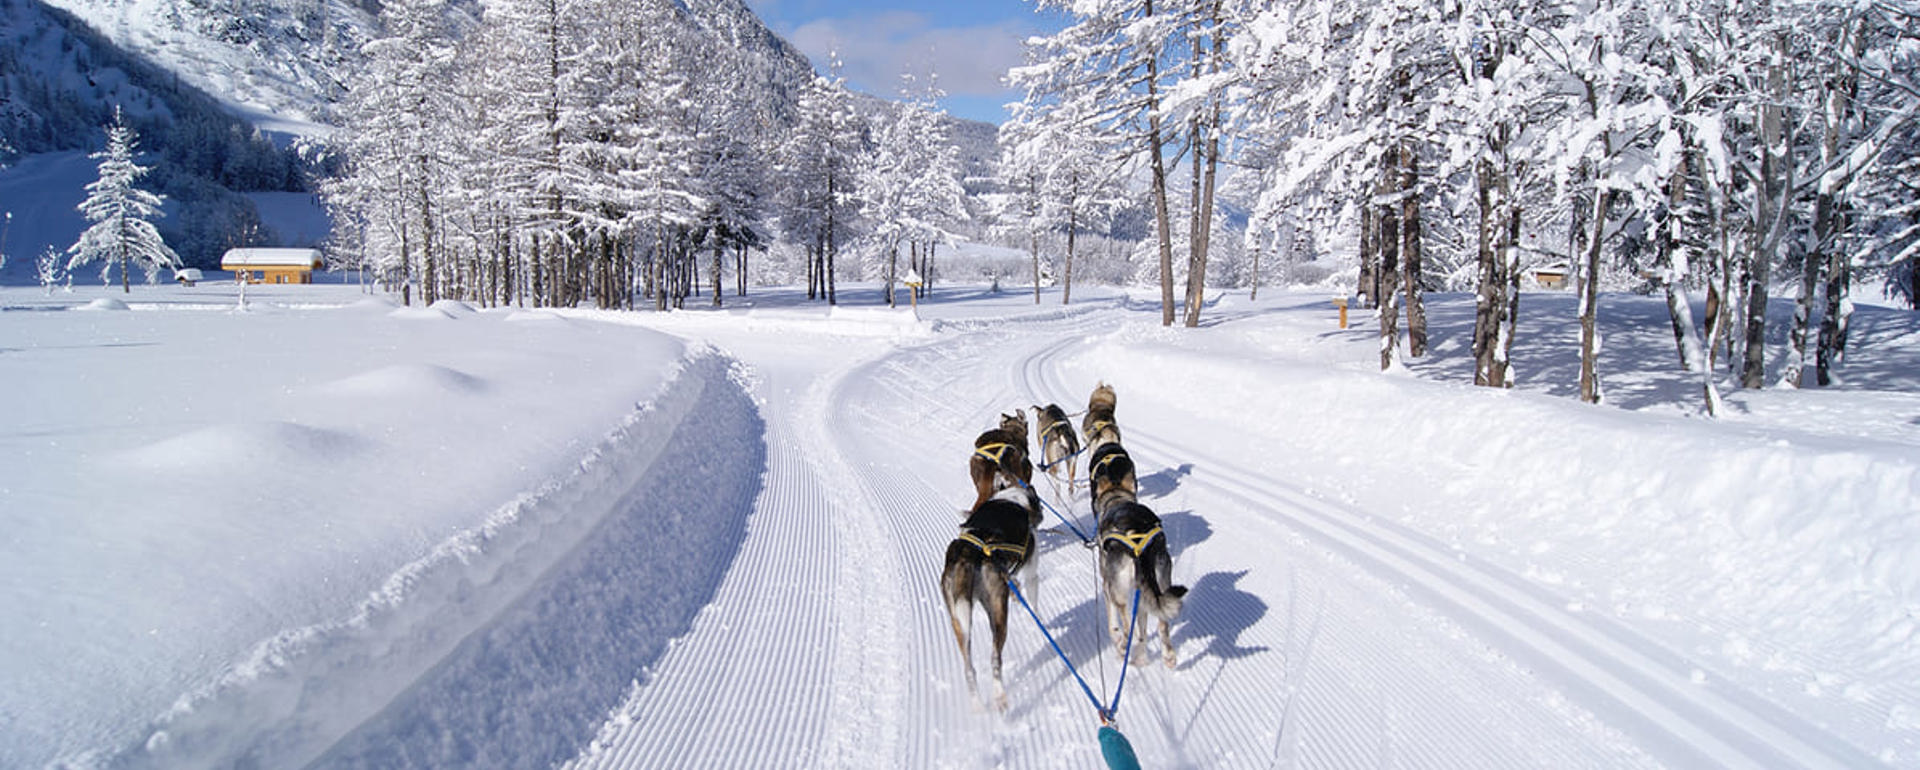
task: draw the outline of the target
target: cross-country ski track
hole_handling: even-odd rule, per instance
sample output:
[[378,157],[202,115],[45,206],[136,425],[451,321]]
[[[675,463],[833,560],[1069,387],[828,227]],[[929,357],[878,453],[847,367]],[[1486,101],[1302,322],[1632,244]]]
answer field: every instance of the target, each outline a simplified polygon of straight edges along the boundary
[[[1142,499],[1162,514],[1176,558],[1175,579],[1193,589],[1174,637],[1182,663],[1169,672],[1151,648],[1129,677],[1118,722],[1148,767],[1288,767],[1860,766],[1872,760],[1803,720],[1720,682],[1702,687],[1679,657],[1605,619],[1572,611],[1525,580],[1341,503],[1317,499],[1239,447],[1183,443],[1179,425],[1220,407],[1215,401],[1182,406],[1130,398],[1123,386],[1119,419],[1141,465]],[[1024,614],[1015,608],[1006,651],[1010,712],[1000,717],[969,701],[935,583],[946,543],[971,492],[964,469],[972,438],[1002,411],[1054,401],[1077,413],[1101,371],[1094,343],[1120,331],[1120,314],[1098,303],[1003,321],[947,321],[938,334],[871,358],[823,362],[819,371],[764,371],[759,385],[774,450],[746,543],[713,604],[656,666],[577,766],[1065,767],[1098,764],[1093,707]],[[1118,673],[1097,601],[1094,556],[1050,513],[1030,594],[1039,613],[1102,698],[1110,696]],[[714,341],[752,365],[756,339],[719,333]],[[1083,491],[1064,508],[1086,532],[1093,528]],[[663,715],[688,709],[705,713],[696,732]],[[976,639],[974,663],[987,687],[987,644]]]
[[[992,713],[987,620],[976,618],[973,657],[983,697],[970,700],[937,585],[943,553],[973,492],[965,470],[974,436],[1010,410],[1055,402],[1078,415],[1097,381],[1116,384],[1123,439],[1139,466],[1141,500],[1162,516],[1177,583],[1191,588],[1174,634],[1179,666],[1165,668],[1153,635],[1127,677],[1117,721],[1146,768],[1864,767],[1878,761],[1819,723],[1694,667],[1683,653],[1515,572],[1296,475],[1275,446],[1301,441],[1239,416],[1241,398],[1288,398],[1287,383],[1222,383],[1219,392],[1195,392],[1155,368],[1207,358],[1121,296],[993,318],[904,321],[901,313],[851,311],[826,323],[770,314],[574,314],[597,322],[636,323],[687,339],[689,364],[571,480],[533,494],[471,547],[417,567],[394,602],[351,624],[301,631],[260,654],[271,671],[191,697],[145,741],[108,761],[126,767],[184,762],[331,767],[560,766],[582,770],[670,767],[824,767],[1083,768],[1101,765],[1093,705],[1022,609],[1011,608],[1005,671],[1010,710]],[[1110,698],[1120,672],[1097,597],[1095,557],[1056,515],[1093,532],[1085,490],[1065,494],[1036,472],[1035,485],[1050,504],[1026,596],[1096,694]],[[818,356],[793,355],[797,337]],[[335,704],[303,717],[315,699]]]

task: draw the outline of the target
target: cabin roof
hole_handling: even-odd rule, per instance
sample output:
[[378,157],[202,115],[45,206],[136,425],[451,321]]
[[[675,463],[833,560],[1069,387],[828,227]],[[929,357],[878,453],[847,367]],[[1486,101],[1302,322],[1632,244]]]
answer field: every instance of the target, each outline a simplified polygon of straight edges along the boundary
[[222,256],[221,264],[223,269],[254,267],[295,267],[318,268],[321,263],[321,253],[318,249],[306,248],[274,248],[251,247],[230,249]]

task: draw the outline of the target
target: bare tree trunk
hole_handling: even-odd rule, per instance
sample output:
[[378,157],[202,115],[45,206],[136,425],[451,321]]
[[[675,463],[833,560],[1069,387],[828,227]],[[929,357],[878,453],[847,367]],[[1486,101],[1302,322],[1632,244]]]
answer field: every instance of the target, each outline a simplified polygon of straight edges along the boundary
[[1596,404],[1602,401],[1601,385],[1597,373],[1597,358],[1601,342],[1597,325],[1598,274],[1611,193],[1595,187],[1593,208],[1581,271],[1583,277],[1579,305],[1579,318],[1581,330],[1581,363],[1579,380],[1580,400]]
[[[1511,200],[1509,171],[1495,163],[1493,157],[1483,157],[1478,163],[1477,175],[1480,213],[1478,261],[1480,274],[1476,300],[1476,316],[1473,340],[1475,359],[1475,385],[1507,388],[1511,383],[1509,356],[1515,308],[1513,239],[1518,222],[1517,207]],[[1505,138],[1511,128],[1501,127],[1496,130],[1496,145],[1489,149],[1494,157],[1504,156]]]
[[[1397,212],[1398,201],[1378,205],[1379,212],[1375,217],[1379,232],[1373,237],[1379,253],[1380,295],[1378,305],[1380,366],[1382,371],[1390,370],[1395,362],[1398,338],[1397,320],[1399,315],[1396,286],[1400,279],[1398,253],[1401,237]],[[1398,186],[1397,163],[1390,155],[1382,158],[1383,171],[1377,189],[1384,193]]]
[[[1147,72],[1145,82],[1147,93],[1146,107],[1149,127],[1148,144],[1150,163],[1152,196],[1155,210],[1163,326],[1171,326],[1175,318],[1170,230],[1167,182],[1162,143],[1162,121],[1158,91],[1158,56],[1147,58]],[[1154,13],[1152,0],[1146,0],[1144,7],[1145,13],[1150,18]]]
[[1408,355],[1415,358],[1424,356],[1428,344],[1422,289],[1422,228],[1417,147],[1409,141],[1401,145],[1401,204],[1400,227],[1401,241],[1400,256],[1404,274],[1404,291],[1407,313]]
[[[1689,176],[1687,157],[1683,155],[1668,184],[1667,214],[1656,236],[1657,261],[1661,267],[1669,315],[1676,337],[1676,345],[1684,368],[1700,378],[1705,409],[1710,418],[1723,414],[1724,406],[1715,379],[1716,373],[1693,316],[1685,281],[1692,272],[1691,262],[1683,242],[1685,193]],[[1711,329],[1717,302],[1709,300],[1708,323]]]
[[1030,250],[1033,290],[1033,299],[1036,305],[1041,304],[1041,276],[1039,252],[1038,232],[1029,230]]
[[1747,293],[1745,351],[1742,385],[1748,388],[1764,387],[1766,313],[1770,269],[1786,220],[1791,185],[1791,160],[1783,156],[1790,138],[1783,107],[1788,96],[1786,44],[1783,32],[1776,40],[1776,57],[1768,68],[1768,85],[1775,98],[1757,106],[1761,151],[1760,179],[1754,180],[1753,232],[1749,240],[1745,287]]
[[[1209,97],[1210,113],[1204,121],[1196,117],[1194,122],[1193,147],[1195,154],[1194,172],[1199,189],[1194,220],[1194,229],[1190,236],[1190,258],[1187,309],[1184,325],[1190,328],[1197,327],[1203,310],[1210,250],[1211,226],[1213,219],[1222,113],[1219,95]],[[1224,19],[1220,0],[1214,0],[1207,12],[1210,20],[1211,55],[1203,57],[1197,36],[1195,40],[1195,75],[1219,73],[1224,53],[1225,35],[1222,29]],[[1204,171],[1201,164],[1204,154]]]
[[722,263],[725,247],[716,237],[713,248],[711,276],[712,282],[712,306],[717,308],[723,306],[723,286]]
[[[1849,296],[1851,288],[1851,261],[1842,242],[1842,235],[1851,228],[1851,213],[1839,189],[1830,189],[1823,185],[1816,209],[1816,248],[1809,260],[1821,255],[1826,261],[1826,303],[1818,339],[1816,367],[1817,383],[1823,387],[1833,385],[1835,368],[1843,361],[1852,306]],[[1851,143],[1853,130],[1858,124],[1858,73],[1850,68],[1829,90],[1824,116],[1827,123],[1824,155],[1837,162],[1841,147]],[[1862,20],[1842,32],[1841,47],[1857,58],[1864,47],[1864,24]],[[1824,219],[1827,232],[1822,233],[1820,223]]]
[[817,290],[819,285],[818,262],[818,248],[813,244],[807,244],[805,248],[805,256],[807,275],[808,300],[813,300],[818,298]]
[[1379,291],[1379,248],[1377,236],[1377,211],[1370,202],[1361,207],[1359,237],[1359,273],[1356,285],[1356,296],[1360,307],[1377,307]]
[[835,179],[830,175],[828,189],[827,226],[825,232],[825,242],[823,252],[822,276],[825,295],[829,305],[837,305],[837,298],[835,290],[835,273],[836,242],[835,233],[837,206],[831,202],[837,193]]
[[1834,371],[1844,360],[1852,304],[1849,297],[1851,265],[1847,254],[1836,248],[1828,255],[1829,263],[1827,275],[1825,315],[1821,325],[1816,367],[1817,383],[1824,388],[1835,383]]
[[935,261],[937,250],[937,242],[930,241],[923,255],[922,276],[922,286],[917,291],[919,297],[924,299],[928,297],[936,275],[936,268]]
[[888,307],[895,307],[896,303],[894,295],[897,281],[898,246],[897,242],[889,245],[888,250],[888,262],[884,285],[885,285],[886,303]]
[[1066,306],[1070,301],[1072,282],[1072,272],[1075,250],[1077,227],[1077,211],[1070,207],[1068,213],[1066,253],[1063,269],[1064,277],[1062,284],[1062,304]]
[[1255,246],[1251,261],[1251,283],[1249,295],[1249,301],[1257,301],[1257,295],[1260,285],[1262,256],[1265,250],[1265,244],[1264,240]]

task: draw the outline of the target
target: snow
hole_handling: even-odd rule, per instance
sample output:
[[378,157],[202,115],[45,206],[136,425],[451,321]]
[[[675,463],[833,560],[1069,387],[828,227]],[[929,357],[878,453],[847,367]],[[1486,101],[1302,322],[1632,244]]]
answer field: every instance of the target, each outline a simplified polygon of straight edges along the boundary
[[[1861,303],[1841,388],[1728,392],[1729,417],[1702,418],[1696,376],[1679,371],[1662,299],[1604,296],[1606,406],[1575,401],[1574,297],[1548,291],[1523,297],[1512,391],[1470,387],[1470,295],[1429,295],[1434,352],[1382,375],[1373,328],[1340,329],[1322,292],[1222,296],[1200,330],[1161,328],[1154,298],[1081,287],[1068,307],[1057,294],[944,284],[915,309],[885,309],[872,285],[847,286],[832,310],[785,289],[669,313],[399,305],[346,283],[248,287],[244,313],[234,285],[214,278],[195,287],[0,288],[0,457],[0,766],[1092,767],[1099,759],[1091,705],[1019,609],[1007,643],[1008,714],[969,701],[934,582],[970,487],[963,467],[973,438],[1002,412],[1055,401],[1077,413],[1095,381],[1112,382],[1145,502],[1162,516],[1180,584],[1192,587],[1174,637],[1182,664],[1130,672],[1117,723],[1149,767],[1920,766],[1920,354],[1915,314]],[[1051,514],[1027,596],[1095,691],[1109,697],[1119,672],[1106,640],[1091,559]],[[1092,525],[1082,491],[1053,501],[1083,529]]]

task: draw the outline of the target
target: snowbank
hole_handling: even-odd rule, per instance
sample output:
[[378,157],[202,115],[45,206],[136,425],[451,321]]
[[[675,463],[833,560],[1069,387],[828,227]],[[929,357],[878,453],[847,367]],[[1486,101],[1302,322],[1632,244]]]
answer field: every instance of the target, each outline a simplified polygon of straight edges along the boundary
[[[1292,336],[1291,350],[1248,357],[1248,350],[1136,327],[1075,350],[1067,365],[1086,379],[1107,378],[1119,388],[1123,421],[1155,420],[1158,434],[1208,436],[1202,449],[1261,459],[1286,484],[1386,516],[1476,557],[1485,557],[1569,597],[1570,606],[1599,610],[1697,653],[1700,676],[1730,676],[1800,707],[1865,711],[1862,722],[1888,724],[1915,709],[1909,674],[1920,664],[1920,519],[1912,515],[1920,493],[1920,453],[1883,431],[1812,432],[1758,419],[1709,420],[1585,405],[1565,398],[1380,374],[1364,364],[1325,365],[1328,349]],[[1184,458],[1150,458],[1149,462],[1179,465]]]

